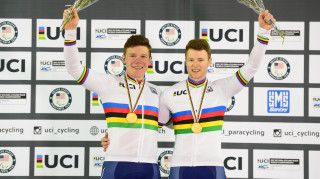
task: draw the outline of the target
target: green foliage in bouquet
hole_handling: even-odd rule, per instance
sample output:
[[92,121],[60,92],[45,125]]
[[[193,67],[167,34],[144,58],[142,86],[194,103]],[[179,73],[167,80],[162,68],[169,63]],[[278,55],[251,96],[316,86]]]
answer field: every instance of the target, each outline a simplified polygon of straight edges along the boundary
[[94,3],[98,1],[99,0],[76,0],[73,5],[71,11],[70,11],[64,16],[63,21],[60,27],[62,27],[60,31],[63,31],[64,30],[67,23],[69,22],[73,15],[73,11],[76,7],[78,13],[81,10],[86,9],[84,8],[88,7]]

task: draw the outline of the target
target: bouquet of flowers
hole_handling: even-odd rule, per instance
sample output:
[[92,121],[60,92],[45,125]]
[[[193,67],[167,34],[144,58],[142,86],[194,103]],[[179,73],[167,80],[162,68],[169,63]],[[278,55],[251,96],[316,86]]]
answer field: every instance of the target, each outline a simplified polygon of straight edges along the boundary
[[99,0],[76,0],[73,5],[71,11],[70,11],[65,15],[64,16],[63,21],[60,27],[62,27],[60,31],[63,31],[64,30],[67,23],[69,22],[73,15],[73,11],[75,7],[76,8],[78,12],[86,8],[87,7],[88,7],[98,1]]
[[[265,8],[262,0],[236,0],[240,3],[243,4],[252,9],[258,14],[259,14],[265,10]],[[282,30],[281,31],[271,19],[270,21],[272,25],[272,26],[276,31],[283,39],[283,42],[286,35]]]

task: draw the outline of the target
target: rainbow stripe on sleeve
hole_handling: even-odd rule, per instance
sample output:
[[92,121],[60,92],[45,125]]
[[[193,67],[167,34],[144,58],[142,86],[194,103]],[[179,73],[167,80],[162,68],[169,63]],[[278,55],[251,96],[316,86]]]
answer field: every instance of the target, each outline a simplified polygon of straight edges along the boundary
[[65,46],[71,46],[76,45],[76,40],[65,40],[64,43]]
[[82,85],[86,80],[89,74],[89,70],[90,71],[88,67],[84,67],[84,69],[81,76],[80,77],[77,81],[78,83]]
[[[219,106],[215,107],[202,109],[202,111],[199,122],[201,123],[202,127],[203,127],[201,132],[209,132],[222,130],[224,114],[225,114],[226,108],[225,106]],[[191,129],[191,127],[194,122],[193,116],[191,110],[186,110],[188,111],[183,111],[172,114],[172,118],[174,126],[175,135],[193,133]]]
[[245,80],[245,79],[240,72],[240,71],[239,69],[236,73],[236,76],[239,81],[241,84],[241,85],[246,86],[248,83],[249,82]]
[[[129,106],[128,104],[114,103],[109,102],[107,103],[103,103],[103,106],[108,126],[108,128],[114,128],[112,127],[123,128],[141,128],[153,130],[158,131],[158,109],[157,107],[144,105],[142,110],[142,106],[138,105],[136,111],[135,109],[134,113],[137,114],[138,118],[137,122],[133,123],[128,123],[126,116],[130,111]],[[142,111],[143,113],[144,115],[144,119],[142,120]],[[143,121],[143,125],[142,126],[142,121]]]
[[258,35],[257,36],[258,43],[259,41],[261,44],[268,45],[269,39],[267,38],[262,37]]

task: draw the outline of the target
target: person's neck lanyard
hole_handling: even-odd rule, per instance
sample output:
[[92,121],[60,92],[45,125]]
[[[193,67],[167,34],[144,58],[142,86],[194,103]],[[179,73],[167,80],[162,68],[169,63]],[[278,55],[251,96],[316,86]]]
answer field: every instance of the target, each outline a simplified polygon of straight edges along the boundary
[[135,111],[139,100],[141,96],[142,92],[144,88],[145,82],[145,80],[143,80],[142,84],[143,82],[141,89],[140,87],[140,91],[135,103],[133,107],[132,105],[132,101],[131,98],[128,84],[126,75],[124,75],[125,82],[127,90],[128,97],[129,101],[130,113],[129,112],[126,116],[126,120],[127,118],[128,123],[135,123],[137,120],[138,119],[137,114],[134,113],[134,111]]
[[186,80],[187,90],[191,107],[194,120],[194,122],[191,127],[191,130],[195,133],[200,133],[202,130],[202,125],[199,123],[201,110],[204,97],[206,88],[207,86],[208,80],[206,79],[205,85],[203,90],[201,100],[199,106],[199,110],[198,108],[197,115],[194,109],[194,106],[192,100],[190,91],[189,87],[188,80]]

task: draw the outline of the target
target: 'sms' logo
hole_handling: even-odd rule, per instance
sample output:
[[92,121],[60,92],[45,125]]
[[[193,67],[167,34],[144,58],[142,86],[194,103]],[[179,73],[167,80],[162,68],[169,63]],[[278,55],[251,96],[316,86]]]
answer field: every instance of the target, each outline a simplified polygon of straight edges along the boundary
[[290,111],[290,91],[288,90],[268,90],[268,113],[289,113]]

